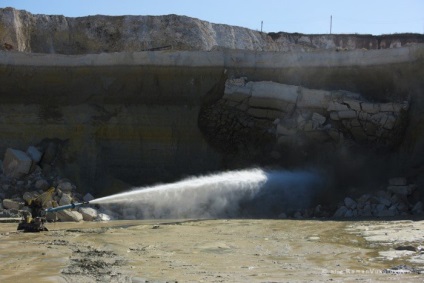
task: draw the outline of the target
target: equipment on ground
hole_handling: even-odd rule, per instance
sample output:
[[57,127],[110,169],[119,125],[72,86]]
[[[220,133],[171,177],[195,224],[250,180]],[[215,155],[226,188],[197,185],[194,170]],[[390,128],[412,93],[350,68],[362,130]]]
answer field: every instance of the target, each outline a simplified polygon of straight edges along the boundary
[[57,206],[57,202],[53,200],[53,196],[55,192],[55,188],[53,187],[48,190],[42,194],[33,199],[28,200],[27,204],[31,209],[31,213],[27,211],[23,213],[23,218],[18,225],[17,230],[22,230],[25,232],[34,232],[49,231],[44,225],[47,221],[46,214],[61,211],[67,209],[73,209],[82,205],[89,204],[89,202],[76,203],[66,204],[68,205]]

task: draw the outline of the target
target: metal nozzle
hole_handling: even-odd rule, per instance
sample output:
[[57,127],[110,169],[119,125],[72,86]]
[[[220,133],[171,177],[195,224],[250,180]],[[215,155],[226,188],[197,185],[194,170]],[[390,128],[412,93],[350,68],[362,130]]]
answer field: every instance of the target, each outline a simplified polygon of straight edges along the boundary
[[66,205],[55,207],[53,207],[45,209],[46,214],[47,213],[52,212],[56,212],[61,211],[67,209],[73,209],[77,207],[79,207],[83,205],[89,204],[88,200],[87,202],[77,203],[73,203]]

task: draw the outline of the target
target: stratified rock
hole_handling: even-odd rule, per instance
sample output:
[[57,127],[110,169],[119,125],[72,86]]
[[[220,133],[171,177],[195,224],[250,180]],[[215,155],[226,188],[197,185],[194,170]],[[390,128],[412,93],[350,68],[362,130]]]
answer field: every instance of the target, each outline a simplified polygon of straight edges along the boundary
[[22,151],[9,148],[6,151],[4,160],[3,165],[4,174],[9,177],[14,178],[20,178],[26,175],[30,172],[32,161],[28,155]]
[[79,207],[78,211],[82,214],[84,222],[85,221],[91,221],[95,220],[98,216],[98,213],[96,209],[89,207]]
[[59,211],[56,213],[59,220],[65,222],[79,222],[83,220],[83,218],[82,214],[77,211],[73,211],[66,209],[65,210]]

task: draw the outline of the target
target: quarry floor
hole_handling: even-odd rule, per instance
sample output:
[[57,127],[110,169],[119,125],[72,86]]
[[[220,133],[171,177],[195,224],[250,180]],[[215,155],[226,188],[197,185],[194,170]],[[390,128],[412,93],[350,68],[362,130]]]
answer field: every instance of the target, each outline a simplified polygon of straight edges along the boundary
[[16,232],[16,223],[0,223],[0,282],[211,282],[351,282],[355,281],[404,282],[424,282],[424,275],[416,272],[405,274],[384,273],[383,270],[404,265],[420,270],[424,265],[424,254],[421,249],[424,239],[424,221],[401,220],[393,221],[329,221],[307,220],[225,220],[151,221],[135,221],[86,222],[78,223],[48,223],[49,232],[33,233]]

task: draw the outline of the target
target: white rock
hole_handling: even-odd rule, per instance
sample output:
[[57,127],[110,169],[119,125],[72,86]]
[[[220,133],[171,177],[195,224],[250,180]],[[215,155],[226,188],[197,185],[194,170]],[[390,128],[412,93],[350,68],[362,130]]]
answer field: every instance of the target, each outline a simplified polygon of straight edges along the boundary
[[98,214],[97,210],[93,208],[89,207],[79,207],[78,211],[82,214],[84,222],[85,221],[92,221],[97,218]]
[[14,209],[19,210],[23,205],[19,202],[15,201],[11,199],[4,199],[2,203],[3,203],[4,210],[5,209]]
[[82,214],[77,211],[72,211],[68,209],[67,209],[60,211],[56,212],[57,216],[60,221],[67,222],[79,222],[83,220],[83,218]]
[[42,154],[37,148],[33,146],[29,146],[26,152],[29,157],[36,163],[40,162],[42,155]]

